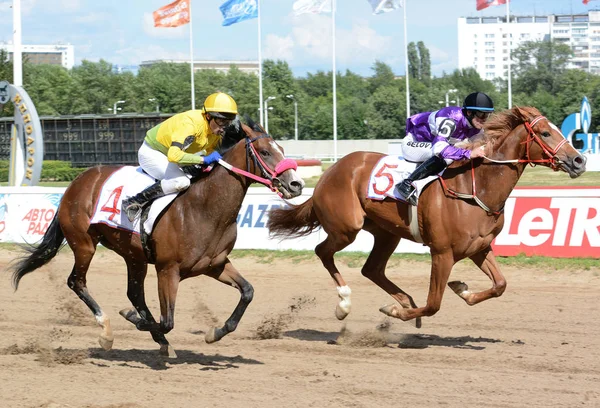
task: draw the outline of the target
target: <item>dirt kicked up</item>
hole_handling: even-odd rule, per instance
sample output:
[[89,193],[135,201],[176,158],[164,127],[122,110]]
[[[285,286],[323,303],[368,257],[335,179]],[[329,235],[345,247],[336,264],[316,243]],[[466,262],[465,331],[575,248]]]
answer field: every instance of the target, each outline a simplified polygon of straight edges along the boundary
[[[329,275],[316,260],[292,262],[277,259],[263,264],[258,258],[231,259],[255,288],[255,296],[237,330],[215,344],[204,343],[204,331],[227,318],[239,299],[237,291],[204,276],[182,282],[175,311],[175,329],[167,335],[179,358],[161,358],[149,333],[137,331],[134,326],[119,316],[118,311],[130,305],[126,295],[126,265],[112,252],[102,251],[94,258],[88,277],[88,288],[111,319],[115,336],[114,349],[105,352],[96,343],[100,330],[90,312],[65,284],[72,267],[72,254],[66,249],[46,267],[24,277],[17,292],[13,292],[7,272],[0,274],[0,403],[2,407],[88,408],[195,407],[409,407],[600,407],[600,269],[548,271],[504,266],[509,287],[503,296],[470,308],[450,290],[446,290],[441,310],[435,316],[423,319],[423,328],[385,317],[377,309],[393,300],[360,274],[360,269],[340,265],[352,290],[352,312],[342,323],[333,316],[338,296]],[[418,305],[424,304],[429,278],[429,264],[403,261],[388,269],[388,276],[415,299]],[[451,279],[467,281],[472,289],[485,289],[489,284],[486,277],[467,262],[456,265]],[[157,315],[156,275],[153,270],[148,274],[146,291],[150,309]],[[18,254],[15,250],[1,249],[0,270]]]

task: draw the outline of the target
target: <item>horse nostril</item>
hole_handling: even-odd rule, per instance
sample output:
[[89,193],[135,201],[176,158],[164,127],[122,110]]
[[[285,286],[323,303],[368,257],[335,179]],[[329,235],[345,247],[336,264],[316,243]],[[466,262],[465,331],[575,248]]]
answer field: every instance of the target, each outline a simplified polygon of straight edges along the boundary
[[580,155],[573,159],[574,167],[579,168],[585,165],[587,160],[588,159],[584,156]]
[[290,187],[291,191],[296,192],[301,190],[302,188],[302,183],[301,183],[297,181],[293,181],[290,183]]

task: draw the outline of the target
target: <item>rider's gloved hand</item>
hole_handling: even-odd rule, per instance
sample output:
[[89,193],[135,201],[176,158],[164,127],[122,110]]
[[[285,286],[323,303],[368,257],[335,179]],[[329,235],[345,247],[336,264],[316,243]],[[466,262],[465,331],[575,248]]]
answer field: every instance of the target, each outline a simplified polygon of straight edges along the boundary
[[472,159],[480,157],[484,157],[486,154],[486,146],[484,145],[477,148],[471,150],[471,153],[470,158]]
[[222,158],[222,156],[216,151],[213,152],[206,156],[204,156],[203,163],[203,164],[208,165],[209,165],[216,162]]

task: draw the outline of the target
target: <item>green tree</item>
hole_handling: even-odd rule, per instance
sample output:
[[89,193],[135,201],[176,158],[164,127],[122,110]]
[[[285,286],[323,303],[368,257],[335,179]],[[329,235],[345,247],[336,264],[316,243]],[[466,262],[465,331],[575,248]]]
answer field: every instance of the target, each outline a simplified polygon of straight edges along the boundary
[[[138,73],[136,86],[138,98],[146,101],[149,99],[155,98],[159,104],[161,112],[172,113],[182,112],[191,108],[191,96],[190,73],[189,66],[185,64],[169,63],[160,63],[147,67],[141,67]],[[204,100],[201,98],[199,102],[201,104]]]
[[565,70],[568,62],[572,55],[570,46],[554,41],[528,41],[521,44],[512,54],[512,58],[515,62],[514,67],[514,82],[515,88],[522,92],[531,94],[540,88],[552,93],[558,89],[559,83],[558,79]]
[[398,139],[404,137],[405,131],[406,107],[403,102],[404,96],[397,87],[391,86],[386,87],[380,87],[369,99],[366,115],[367,125],[368,129],[367,134],[367,138],[374,139]]
[[39,115],[46,115],[57,116],[71,113],[73,106],[70,97],[74,89],[74,81],[69,71],[61,66],[45,64],[41,65],[29,65],[24,73],[24,86],[35,105]]
[[294,95],[296,98],[297,90],[292,71],[286,61],[281,61],[265,60],[263,64],[264,86],[264,96],[274,96],[277,98],[271,101],[269,105],[273,110],[269,112],[269,131],[274,137],[288,139],[294,137],[294,112],[293,101],[285,95]]
[[380,61],[376,61],[372,68],[374,75],[368,79],[371,95],[381,87],[386,87],[393,84],[396,77],[392,70],[390,66]]
[[418,53],[417,48],[414,42],[410,42],[407,47],[408,65],[408,69],[409,77],[415,79],[420,79],[420,61]]
[[430,54],[428,49],[422,41],[418,41],[417,45],[419,56],[419,79],[424,83],[428,85],[431,83],[431,63]]

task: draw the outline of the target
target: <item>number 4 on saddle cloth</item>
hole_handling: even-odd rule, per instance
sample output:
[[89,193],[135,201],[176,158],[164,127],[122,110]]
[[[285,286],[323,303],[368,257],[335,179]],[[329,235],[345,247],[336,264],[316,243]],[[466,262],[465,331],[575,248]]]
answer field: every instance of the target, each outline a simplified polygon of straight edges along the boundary
[[[91,224],[103,223],[111,227],[128,230],[139,234],[141,232],[140,225],[140,218],[144,219],[144,214],[140,217],[136,218],[133,223],[129,221],[125,211],[121,208],[123,199],[133,196],[140,192],[147,187],[155,183],[155,179],[144,173],[140,167],[125,166],[112,174],[106,181],[103,186],[96,204],[93,216],[91,220]],[[152,202],[147,218],[144,220],[143,229],[145,234],[151,234],[154,225],[158,217],[177,195],[177,193],[171,193]]]
[[[387,197],[406,202],[403,198],[396,195],[394,186],[403,180],[413,172],[419,163],[409,162],[405,160],[402,156],[390,155],[392,156],[383,156],[375,166],[370,176],[368,187],[367,198],[375,200],[383,200]],[[416,197],[418,198],[424,188],[439,176],[433,175],[417,181],[413,183],[416,189]]]

